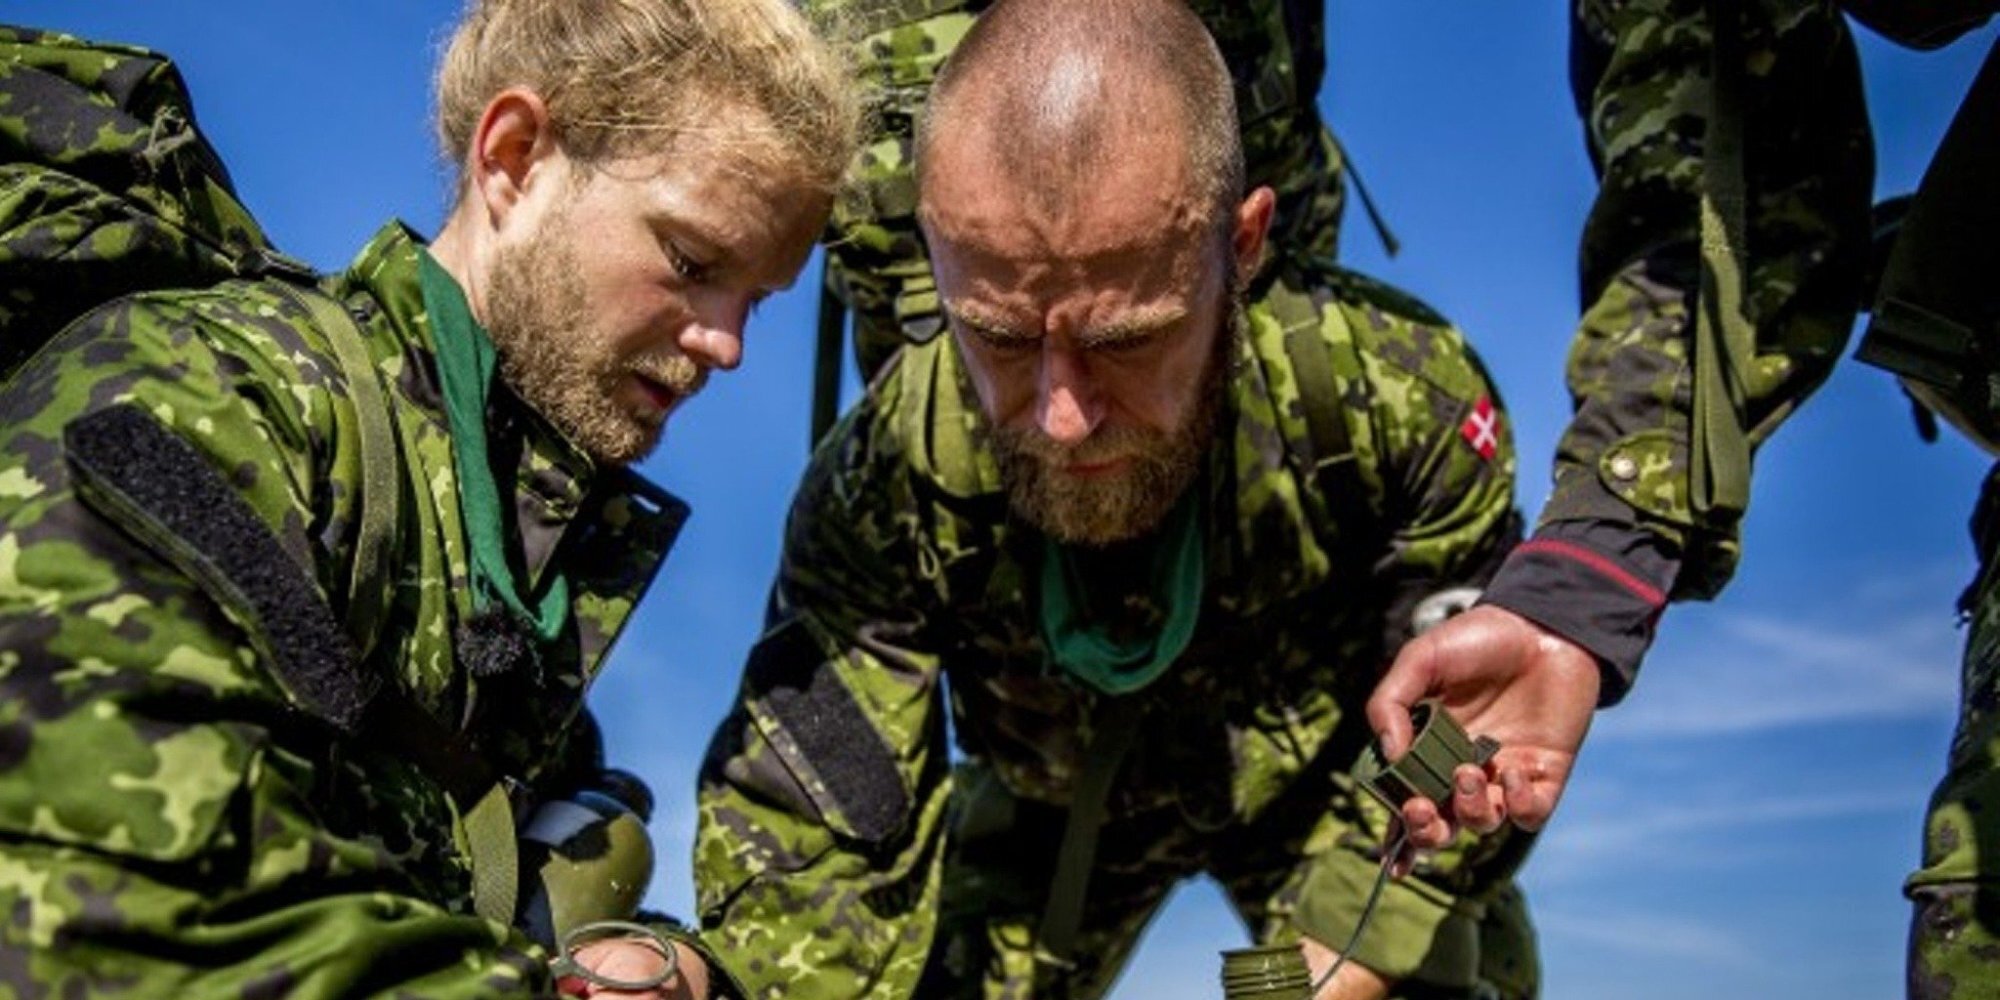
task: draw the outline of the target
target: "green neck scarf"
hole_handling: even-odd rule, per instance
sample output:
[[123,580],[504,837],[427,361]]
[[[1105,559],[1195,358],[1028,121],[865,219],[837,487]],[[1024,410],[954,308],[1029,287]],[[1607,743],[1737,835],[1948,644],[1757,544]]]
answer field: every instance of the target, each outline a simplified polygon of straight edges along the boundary
[[1186,651],[1202,604],[1205,564],[1201,489],[1197,483],[1168,515],[1145,552],[1137,557],[1151,603],[1165,612],[1161,626],[1142,635],[1121,637],[1090,611],[1092,594],[1078,553],[1045,538],[1040,591],[1041,634],[1051,657],[1063,670],[1109,696],[1129,694],[1153,682]]
[[540,599],[532,605],[507,556],[507,533],[511,524],[488,453],[486,415],[498,358],[489,334],[478,324],[458,283],[427,251],[420,253],[419,280],[436,347],[438,370],[457,470],[459,504],[466,537],[476,614],[503,604],[543,642],[554,641],[567,626],[570,610],[568,579],[559,572],[549,571]]

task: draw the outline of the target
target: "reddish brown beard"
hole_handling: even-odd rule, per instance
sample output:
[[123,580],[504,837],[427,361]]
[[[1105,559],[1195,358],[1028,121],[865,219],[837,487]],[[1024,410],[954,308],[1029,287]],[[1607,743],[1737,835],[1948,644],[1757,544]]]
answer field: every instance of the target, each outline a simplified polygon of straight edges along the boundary
[[[1224,329],[1204,371],[1196,403],[1181,426],[1168,432],[1137,428],[1104,428],[1078,445],[1058,445],[1035,427],[993,429],[993,444],[1000,475],[1014,513],[1059,543],[1100,548],[1136,538],[1154,529],[1193,483],[1217,431],[1243,332],[1240,297],[1232,285],[1224,301],[1228,304]],[[1084,479],[1064,471],[1067,466],[1112,460],[1126,459],[1126,468]]]
[[624,464],[643,458],[659,442],[662,420],[654,413],[633,413],[614,397],[621,378],[628,374],[643,375],[685,398],[701,388],[702,372],[688,357],[676,354],[627,361],[604,349],[589,321],[588,305],[577,278],[579,264],[573,246],[566,241],[571,223],[567,212],[557,210],[532,240],[497,251],[488,280],[488,330],[500,355],[502,377],[513,391],[550,421],[569,440],[601,463]]

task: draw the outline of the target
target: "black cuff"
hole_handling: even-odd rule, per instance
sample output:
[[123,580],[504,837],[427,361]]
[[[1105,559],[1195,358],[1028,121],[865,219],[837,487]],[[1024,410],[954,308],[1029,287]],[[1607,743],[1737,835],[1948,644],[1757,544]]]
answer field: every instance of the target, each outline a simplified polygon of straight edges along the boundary
[[1481,603],[1496,605],[1533,621],[1595,654],[1602,672],[1599,707],[1617,704],[1630,689],[1680,567],[1679,558],[1650,534],[1630,526],[1606,521],[1567,521],[1542,526],[1531,540],[1516,547],[1487,589]]

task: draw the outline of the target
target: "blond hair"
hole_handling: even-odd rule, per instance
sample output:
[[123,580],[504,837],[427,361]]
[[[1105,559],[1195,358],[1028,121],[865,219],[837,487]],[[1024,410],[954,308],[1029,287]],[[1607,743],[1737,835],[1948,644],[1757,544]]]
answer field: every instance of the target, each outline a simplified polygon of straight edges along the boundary
[[[462,165],[487,102],[508,87],[523,86],[543,98],[563,151],[585,163],[666,150],[677,136],[700,132],[723,141],[758,164],[794,170],[801,180],[832,190],[859,140],[859,103],[843,60],[786,0],[471,0],[439,63],[436,86],[438,135],[447,157]],[[755,111],[754,117],[728,113],[728,109]]]

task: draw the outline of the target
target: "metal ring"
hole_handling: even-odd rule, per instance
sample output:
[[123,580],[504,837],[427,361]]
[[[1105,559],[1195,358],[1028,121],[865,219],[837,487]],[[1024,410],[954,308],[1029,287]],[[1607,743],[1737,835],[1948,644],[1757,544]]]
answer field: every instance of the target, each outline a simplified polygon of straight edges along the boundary
[[[678,954],[671,941],[655,929],[635,922],[608,920],[581,924],[565,933],[559,943],[560,957],[551,964],[558,978],[572,976],[606,989],[623,992],[643,992],[657,989],[674,980],[678,974]],[[641,942],[662,956],[665,962],[665,969],[651,978],[640,980],[623,980],[605,976],[581,965],[575,959],[575,953],[584,945],[620,936]]]

